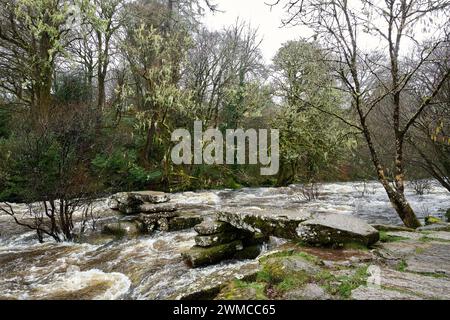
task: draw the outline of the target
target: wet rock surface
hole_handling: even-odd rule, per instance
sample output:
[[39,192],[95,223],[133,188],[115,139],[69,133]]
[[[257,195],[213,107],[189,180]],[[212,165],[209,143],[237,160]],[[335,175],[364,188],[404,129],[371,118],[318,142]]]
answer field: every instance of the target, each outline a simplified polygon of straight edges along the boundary
[[296,229],[299,223],[308,220],[312,215],[301,210],[283,209],[270,209],[248,208],[242,208],[224,210],[217,213],[217,220],[228,223],[236,228],[264,234],[270,236],[274,236],[286,239],[297,239]]
[[300,223],[296,231],[299,238],[308,243],[322,245],[337,245],[349,243],[359,243],[366,246],[369,246],[375,243],[379,240],[379,232],[362,220],[354,217],[341,215],[332,214],[318,216],[313,219]]

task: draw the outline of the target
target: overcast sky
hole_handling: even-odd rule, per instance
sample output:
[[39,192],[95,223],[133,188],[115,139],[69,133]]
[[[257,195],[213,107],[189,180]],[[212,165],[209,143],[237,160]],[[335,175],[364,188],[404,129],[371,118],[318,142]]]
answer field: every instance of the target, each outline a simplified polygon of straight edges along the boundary
[[[284,1],[279,5],[272,8],[265,3],[273,3],[277,0],[212,0],[211,2],[217,4],[219,9],[224,12],[209,13],[209,10],[203,20],[210,30],[219,30],[226,26],[233,25],[236,21],[239,18],[250,23],[253,28],[257,28],[259,36],[262,38],[261,50],[267,63],[270,63],[273,57],[282,44],[289,40],[295,40],[304,37],[308,37],[312,35],[306,27],[283,27],[281,22],[285,14]],[[359,33],[360,49],[368,51],[373,50],[387,50],[386,42],[363,33]],[[425,33],[421,31],[422,26],[420,24],[415,34],[416,40],[424,40],[430,37],[435,33],[439,33],[443,31],[439,26],[440,23],[444,23],[448,20],[440,18],[435,18],[435,28]],[[407,56],[410,51],[410,47],[415,43],[406,37],[404,37],[402,44],[401,52]],[[353,2],[354,4],[360,2]]]
[[216,0],[212,2],[218,4],[220,10],[225,12],[217,12],[213,14],[208,12],[204,20],[209,29],[214,30],[219,30],[226,26],[232,25],[239,18],[250,23],[253,28],[257,28],[260,36],[263,40],[261,46],[262,52],[266,61],[270,62],[273,57],[282,43],[308,35],[304,28],[296,27],[285,27],[281,28],[281,21],[283,17],[283,7],[280,5],[271,9],[265,2],[270,3],[275,0]]

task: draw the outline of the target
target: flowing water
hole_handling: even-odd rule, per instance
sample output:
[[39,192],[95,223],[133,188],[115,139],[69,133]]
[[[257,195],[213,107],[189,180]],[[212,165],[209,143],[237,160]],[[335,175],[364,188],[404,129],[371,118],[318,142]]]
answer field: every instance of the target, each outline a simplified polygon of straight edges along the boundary
[[[194,245],[195,232],[191,230],[166,233],[158,233],[133,239],[118,240],[100,236],[92,237],[85,243],[70,243],[56,244],[50,241],[40,245],[36,240],[34,233],[17,227],[8,215],[0,215],[0,299],[162,299],[175,298],[194,287],[236,276],[255,266],[254,261],[228,261],[215,266],[196,269],[189,269],[181,260],[181,252]],[[300,186],[293,185],[285,188],[248,188],[240,190],[185,192],[172,195],[172,201],[178,203],[184,210],[208,215],[225,206],[245,207],[252,206],[276,208],[280,210],[284,208],[297,208],[315,213],[328,212],[358,216],[371,223],[399,224],[400,221],[391,207],[381,186],[375,182],[367,183],[341,183],[325,184],[320,187],[320,199],[308,202],[303,199],[300,192]],[[418,196],[411,190],[407,189],[407,197],[420,218],[429,214],[439,216],[450,207],[450,193],[436,184],[432,184],[431,190],[423,196]],[[118,215],[108,209],[103,201],[96,209],[101,215],[101,223]],[[270,246],[276,246],[278,242],[274,239]]]

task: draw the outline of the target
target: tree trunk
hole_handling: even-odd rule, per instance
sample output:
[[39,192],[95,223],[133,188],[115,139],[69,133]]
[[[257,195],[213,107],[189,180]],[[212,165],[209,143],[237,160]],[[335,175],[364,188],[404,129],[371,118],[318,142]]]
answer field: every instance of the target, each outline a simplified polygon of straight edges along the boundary
[[[372,138],[364,119],[362,119],[361,123],[368,147],[370,151],[371,157],[377,173],[378,179],[382,184],[393,207],[405,225],[407,227],[415,229],[421,226],[421,224],[417,218],[412,208],[409,204],[404,195],[404,186],[402,164],[402,152],[396,154],[396,168],[395,183],[396,187],[395,189],[390,185],[385,173],[384,169],[378,157],[378,154],[373,144]],[[401,148],[401,144],[397,143],[397,148]]]
[[150,126],[147,132],[146,143],[145,143],[143,159],[147,165],[150,161],[150,156],[152,152],[153,146],[153,142],[156,131],[156,125],[152,118]]
[[415,229],[421,226],[421,224],[417,218],[412,208],[406,199],[404,194],[400,193],[392,188],[389,184],[387,179],[383,184],[387,193],[391,203],[406,227]]

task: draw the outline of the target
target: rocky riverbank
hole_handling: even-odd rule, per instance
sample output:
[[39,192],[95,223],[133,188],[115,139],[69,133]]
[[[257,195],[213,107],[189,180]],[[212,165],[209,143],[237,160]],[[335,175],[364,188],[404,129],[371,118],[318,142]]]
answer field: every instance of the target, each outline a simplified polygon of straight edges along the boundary
[[191,290],[185,294],[177,297],[183,299],[201,298],[206,299],[276,299],[309,300],[350,299],[365,300],[430,299],[450,299],[450,226],[441,224],[441,231],[422,231],[418,232],[404,231],[400,227],[397,232],[395,226],[385,226],[391,231],[381,231],[381,241],[369,248],[354,247],[350,246],[337,249],[306,246],[297,243],[289,242],[259,257],[257,263],[249,264],[247,271],[238,278]]

